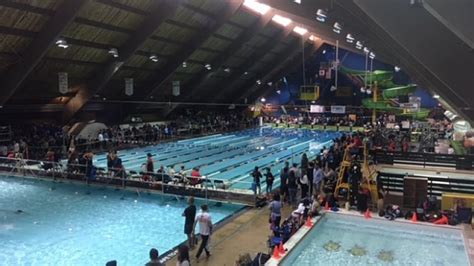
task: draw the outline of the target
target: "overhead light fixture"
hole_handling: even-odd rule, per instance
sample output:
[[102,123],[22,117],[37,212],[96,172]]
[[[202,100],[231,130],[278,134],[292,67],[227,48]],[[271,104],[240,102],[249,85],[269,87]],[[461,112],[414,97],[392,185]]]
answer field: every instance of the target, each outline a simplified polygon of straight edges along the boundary
[[292,0],[295,2],[293,3],[301,4],[301,0]]
[[273,21],[285,27],[287,27],[290,23],[291,25],[292,20],[288,18],[278,15],[274,15],[272,18]]
[[315,104],[317,102],[313,100],[313,101],[310,102],[313,104]]
[[395,66],[394,69],[395,72],[398,72],[402,69],[398,66]]
[[361,87],[360,90],[361,93],[365,93],[366,91],[365,87]]
[[256,83],[259,85],[261,85],[261,80],[257,80]]
[[340,34],[342,30],[343,27],[341,23],[337,22],[335,22],[333,26],[333,31],[336,33]]
[[371,51],[366,47],[363,48],[364,53],[368,53],[367,54]]
[[356,48],[360,50],[361,49],[363,48],[363,45],[361,41],[357,41],[356,44]]
[[224,68],[224,72],[229,73],[230,73],[231,69],[229,67],[225,67],[227,68]]
[[370,59],[374,59],[376,57],[374,53],[372,51],[371,53],[370,51],[369,56]]
[[154,55],[151,55],[149,58],[150,60],[154,62],[158,62],[159,61],[158,56]]
[[349,43],[353,43],[355,39],[349,32],[346,36],[346,41]]
[[265,4],[260,3],[254,0],[245,0],[243,5],[252,10],[262,15],[265,15],[271,8],[271,7]]
[[322,54],[326,54],[326,50],[324,50],[323,49]]
[[250,73],[246,71],[242,74],[247,75]]
[[273,83],[272,82],[268,82],[267,84],[268,86],[272,86]]
[[310,35],[309,40],[314,41],[315,41],[319,38],[313,35]]
[[112,55],[112,56],[117,58],[119,56],[117,48],[110,48],[108,52],[108,53]]
[[371,89],[369,88],[367,88],[366,93],[369,95],[373,94],[372,93]]
[[280,95],[281,94],[281,90],[276,90],[276,93]]
[[260,100],[262,102],[266,102],[266,100],[263,96]]
[[440,98],[440,95],[436,94],[435,95],[434,93],[433,98],[438,99]]
[[322,9],[318,9],[316,13],[316,20],[323,23],[326,21],[327,17],[327,13],[326,11]]
[[302,36],[306,34],[309,31],[305,28],[303,28],[301,27],[297,26],[292,30]]
[[182,67],[185,68],[187,67],[187,63],[185,60],[182,64]]
[[207,70],[211,70],[212,68],[210,64],[205,64],[205,66],[204,66]]
[[58,39],[56,42],[56,45],[61,48],[65,49],[69,47],[69,45],[68,45],[66,40],[62,39]]

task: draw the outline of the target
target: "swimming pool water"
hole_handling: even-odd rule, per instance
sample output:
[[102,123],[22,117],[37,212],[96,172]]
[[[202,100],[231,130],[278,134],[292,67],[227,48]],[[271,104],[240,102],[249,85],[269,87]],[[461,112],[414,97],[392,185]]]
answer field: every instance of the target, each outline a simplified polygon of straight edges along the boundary
[[[14,177],[0,176],[0,265],[103,265],[110,260],[117,260],[119,265],[143,265],[147,262],[149,249],[155,247],[162,254],[186,240],[183,230],[184,218],[180,216],[187,205],[185,200],[172,197],[120,190],[109,187],[86,186],[78,184],[60,183]],[[220,221],[241,209],[242,205],[226,204],[218,204],[210,200],[209,204],[214,223]],[[195,206],[200,206],[205,201],[197,200]],[[22,213],[15,212],[22,209]]]
[[[296,265],[300,266],[309,265],[453,265],[460,266],[469,265],[461,231],[456,229],[436,228],[424,225],[408,224],[396,222],[371,219],[367,221],[363,218],[329,213],[320,221],[283,261],[280,265]],[[333,241],[332,251],[325,250],[324,246],[329,247],[329,241]],[[361,255],[365,250],[366,255],[356,256],[351,254],[351,250],[356,254]],[[354,248],[357,245],[360,249]]]

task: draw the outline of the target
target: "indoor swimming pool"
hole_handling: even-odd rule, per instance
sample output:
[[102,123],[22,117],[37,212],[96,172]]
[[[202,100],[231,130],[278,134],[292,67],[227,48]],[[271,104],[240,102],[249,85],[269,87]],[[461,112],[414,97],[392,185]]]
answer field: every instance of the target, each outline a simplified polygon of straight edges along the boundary
[[[142,164],[146,162],[147,152],[152,154],[156,170],[162,165],[166,168],[172,166],[178,171],[182,165],[188,170],[199,166],[201,175],[205,175],[212,180],[218,180],[227,184],[230,189],[237,189],[247,191],[251,189],[252,180],[251,173],[256,165],[263,169],[269,166],[276,178],[274,187],[279,186],[279,171],[283,168],[285,161],[294,162],[299,164],[303,153],[307,154],[310,160],[319,155],[322,148],[331,146],[334,139],[342,135],[338,132],[330,132],[302,129],[278,129],[267,127],[246,130],[225,134],[219,134],[144,147],[117,151],[126,170],[140,171]],[[106,154],[100,154],[94,157],[94,166],[105,168],[107,167]],[[262,189],[265,189],[265,185],[262,181]]]
[[[88,186],[79,184],[53,182],[29,178],[0,176],[0,265],[102,265],[111,260],[117,260],[118,265],[144,265],[147,261],[150,248],[157,248],[162,255],[186,240],[183,230],[185,220],[181,215],[187,204],[185,198],[171,197],[116,189],[111,187]],[[209,201],[209,207],[214,223],[224,220],[242,209],[242,205]],[[205,201],[197,199],[196,204],[198,208]]]
[[296,265],[300,266],[311,265],[454,265],[461,266],[469,264],[461,230],[457,228],[442,228],[431,226],[374,219],[368,220],[357,216],[329,213],[324,215],[319,222],[296,246],[280,264],[285,266]]

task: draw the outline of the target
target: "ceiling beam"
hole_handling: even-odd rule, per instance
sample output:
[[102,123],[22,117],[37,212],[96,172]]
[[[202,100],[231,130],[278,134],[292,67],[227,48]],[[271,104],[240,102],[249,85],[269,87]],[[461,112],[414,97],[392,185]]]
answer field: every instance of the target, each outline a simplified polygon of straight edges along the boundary
[[217,30],[221,27],[223,23],[235,14],[242,4],[242,0],[237,1],[230,1],[229,4],[225,5],[224,9],[216,19],[216,21],[213,25],[199,33],[195,38],[193,38],[185,48],[177,53],[177,55],[173,61],[168,63],[164,69],[161,69],[154,79],[150,84],[153,84],[148,88],[143,90],[146,99],[155,94],[158,90],[171,76],[175,72],[177,68],[181,66],[182,62],[186,61],[203,43]]
[[4,0],[0,0],[0,6],[7,7],[11,8],[39,14],[48,16],[52,16],[55,14],[55,10],[38,7],[26,4],[20,3],[18,1]]
[[244,63],[238,67],[243,70],[238,72],[236,71],[231,73],[230,77],[224,80],[218,85],[222,85],[224,82],[226,85],[220,89],[220,93],[216,94],[214,98],[218,100],[227,94],[233,94],[235,85],[239,82],[240,78],[244,75],[244,72],[251,68],[254,64],[262,59],[271,49],[275,47],[275,45],[288,37],[292,31],[292,27],[286,27],[281,29],[275,34],[274,38],[270,39],[263,45],[254,51]]
[[90,1],[88,0],[77,0],[73,1],[65,1],[59,6],[55,13],[45,24],[34,40],[30,44],[23,54],[23,60],[8,70],[5,76],[0,83],[1,84],[0,105],[4,105],[7,101],[14,93],[41,60],[51,46],[53,46],[56,40],[64,29],[71,23],[84,5]]
[[148,17],[119,49],[118,48],[119,55],[116,59],[112,59],[83,92],[80,92],[66,104],[63,115],[63,121],[68,122],[86,103],[94,95],[100,93],[109,81],[114,75],[138,50],[165,20],[174,14],[178,7],[180,1],[170,0],[158,3],[156,1],[151,13]]
[[[246,89],[244,94],[238,100],[248,99],[248,102],[252,102],[260,96],[265,96],[273,87],[266,87],[268,82],[273,82],[293,70],[298,66],[302,66],[302,64],[321,49],[324,43],[321,39],[319,39],[311,45],[306,46],[304,50],[304,58],[302,59],[301,49],[297,49],[290,54],[287,54],[287,56],[283,55],[282,58],[288,58],[280,64],[276,64],[274,68],[267,73],[261,80],[262,82],[262,86],[258,86],[258,84],[254,83],[250,85],[249,89]],[[262,89],[264,92],[262,93]]]
[[[262,30],[266,27],[271,20],[273,13],[268,11],[264,16],[261,16],[253,23],[241,33],[237,39],[234,40],[230,46],[226,48],[226,52],[220,54],[210,62],[210,63],[215,70],[211,72],[203,71],[199,74],[194,75],[194,77],[187,81],[186,84],[190,84],[193,87],[185,90],[182,96],[180,96],[181,99],[188,100],[193,97],[200,92],[201,92],[200,87],[204,82],[212,76],[216,75],[219,71],[223,69],[223,65],[249,41]],[[179,105],[173,105],[167,110],[165,116],[172,112]],[[238,71],[240,70],[234,69],[232,71]]]

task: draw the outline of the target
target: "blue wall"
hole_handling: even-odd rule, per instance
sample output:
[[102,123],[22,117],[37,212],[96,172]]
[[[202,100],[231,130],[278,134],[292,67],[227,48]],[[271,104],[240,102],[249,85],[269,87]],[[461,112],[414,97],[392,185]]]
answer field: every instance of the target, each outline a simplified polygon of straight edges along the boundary
[[[318,77],[320,65],[320,62],[329,62],[335,59],[335,47],[326,44],[319,52],[308,59],[305,63],[306,85],[316,84],[320,86],[320,98],[315,104],[327,105],[336,104],[359,106],[361,103],[361,98],[370,96],[360,93],[360,89],[343,75],[338,74],[338,87],[352,87],[353,97],[336,97],[335,92],[331,92],[330,88],[334,83],[334,71],[332,74],[332,79],[326,79],[323,77]],[[305,104],[299,100],[300,87],[303,83],[303,67],[301,65],[274,84],[272,92],[266,95],[268,103],[283,105],[294,104]],[[342,65],[352,69],[365,70],[365,55],[353,53],[343,49],[339,49],[339,58]],[[418,87],[413,95],[422,98],[422,107],[431,108],[437,106],[438,102],[431,95],[426,89]],[[402,71],[394,73],[394,82],[397,84],[409,84],[411,81],[408,75]],[[373,62],[373,70],[384,70],[393,71],[394,66],[382,62],[375,59]],[[277,89],[282,93],[276,93]]]

